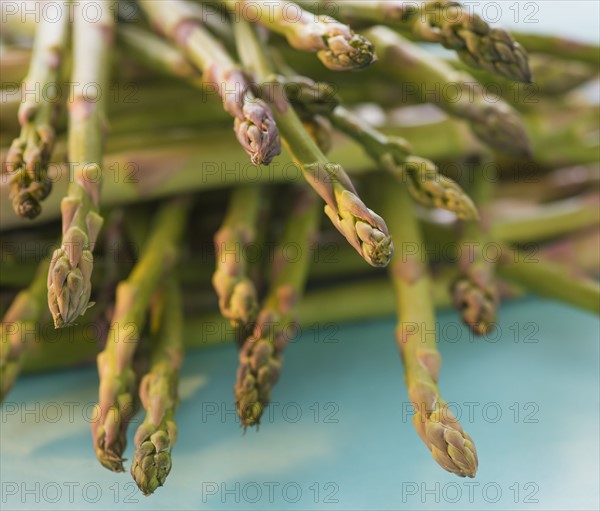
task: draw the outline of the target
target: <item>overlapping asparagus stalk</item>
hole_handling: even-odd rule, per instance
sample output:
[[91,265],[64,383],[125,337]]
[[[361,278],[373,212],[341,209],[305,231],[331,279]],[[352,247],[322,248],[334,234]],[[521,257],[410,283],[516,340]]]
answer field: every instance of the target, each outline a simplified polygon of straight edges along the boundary
[[287,85],[293,85],[293,95],[289,98],[294,106],[301,111],[305,109],[312,113],[326,116],[335,128],[352,138],[362,146],[372,159],[406,185],[414,198],[426,206],[442,208],[453,212],[461,219],[477,218],[477,210],[469,197],[455,181],[439,173],[437,166],[429,160],[415,156],[409,143],[401,137],[387,136],[341,104],[332,87],[325,83],[317,83],[305,77],[295,76],[290,68],[286,72]]
[[154,26],[168,38],[180,47],[190,61],[202,71],[204,82],[214,87],[222,100],[224,109],[234,118],[234,130],[238,140],[255,165],[267,164],[281,152],[279,133],[270,109],[265,102],[255,97],[248,83],[240,69],[221,43],[211,35],[209,31],[203,27],[196,8],[184,0],[140,0],[140,4]]
[[307,181],[326,202],[325,212],[339,231],[369,264],[376,266],[386,266],[393,252],[392,242],[383,219],[364,205],[347,175],[341,166],[330,162],[304,128],[298,116],[284,96],[282,83],[274,78],[271,67],[259,43],[253,28],[243,20],[239,20],[235,25],[236,42],[241,60],[248,69],[266,89],[270,89],[270,100],[274,108],[274,114],[286,145],[289,151],[302,170]]
[[[283,352],[295,328],[298,303],[303,294],[311,258],[312,244],[317,231],[319,214],[318,202],[312,191],[308,189],[298,190],[296,199],[274,258],[272,280],[268,294],[260,313],[253,333],[245,341],[240,351],[236,382],[234,390],[237,411],[244,427],[258,425],[263,412],[270,401],[271,391],[279,377],[282,361]],[[287,259],[289,246],[297,247],[298,256],[293,259]]]
[[38,27],[28,73],[22,84],[23,100],[19,107],[18,118],[21,128],[21,133],[13,142],[6,160],[8,170],[11,174],[11,200],[16,214],[22,217],[35,218],[41,212],[41,203],[51,191],[52,183],[47,174],[47,169],[56,139],[56,119],[61,95],[58,81],[67,42],[69,24],[68,1],[55,3],[58,18],[51,20],[46,16],[42,16]]
[[380,71],[393,78],[413,85],[415,95],[423,100],[432,102],[451,115],[467,120],[476,136],[495,150],[520,158],[527,158],[531,156],[531,147],[524,125],[517,112],[502,100],[492,101],[484,95],[480,85],[471,77],[454,69],[445,62],[419,47],[387,28],[378,26],[364,32],[376,45],[381,62]]
[[252,281],[247,274],[247,249],[256,239],[257,222],[263,195],[260,186],[249,185],[236,188],[232,193],[227,212],[222,225],[215,235],[216,269],[212,281],[219,300],[219,307],[223,316],[231,321],[232,326],[243,330],[254,323],[258,310],[258,301],[256,289]]
[[412,250],[398,251],[390,266],[390,275],[395,289],[399,321],[396,330],[396,337],[405,370],[405,379],[410,399],[415,411],[413,423],[419,435],[430,450],[434,458],[444,469],[460,476],[474,477],[478,464],[477,453],[473,442],[441,396],[438,386],[438,379],[441,360],[435,336],[435,314],[431,296],[431,283],[423,253],[423,240],[407,190],[391,180],[388,185],[382,188],[382,201],[389,218],[392,234]]
[[360,69],[370,65],[376,60],[374,49],[372,44],[362,36],[354,33],[351,28],[328,16],[314,15],[304,10],[296,3],[285,0],[274,2],[266,0],[220,0],[233,11],[237,22],[241,14],[247,21],[259,23],[272,31],[284,36],[292,47],[307,52],[315,53],[324,65],[330,69],[337,71]]
[[121,282],[117,288],[116,304],[105,348],[98,356],[97,362],[100,379],[99,401],[92,427],[93,441],[96,454],[103,466],[114,471],[123,471],[122,457],[125,447],[127,426],[133,410],[135,387],[135,375],[131,365],[146,319],[146,315],[153,295],[175,262],[179,243],[185,228],[186,218],[190,208],[190,200],[183,198],[168,201],[158,213],[153,230],[143,250],[141,257],[127,280]]
[[456,308],[461,314],[463,320],[477,335],[485,335],[496,324],[496,314],[499,303],[499,294],[495,280],[495,260],[485,257],[491,242],[489,230],[492,221],[490,208],[492,199],[493,185],[492,179],[496,178],[487,174],[485,168],[485,163],[475,168],[471,193],[479,208],[480,218],[478,222],[467,223],[462,226],[461,249],[461,258],[458,264],[459,268],[459,275],[452,287],[453,302]]
[[172,466],[171,452],[177,439],[177,427],[174,417],[178,402],[178,389],[179,371],[183,357],[183,324],[182,299],[176,278],[172,277],[155,295],[151,307],[151,363],[149,371],[141,380],[139,389],[141,403],[146,412],[146,417],[136,432],[134,440],[135,450],[131,467],[131,473],[141,491],[146,495],[152,494],[158,487],[163,486]]
[[421,0],[417,1],[391,0],[355,0],[339,2],[328,0],[300,0],[301,4],[313,9],[332,7],[340,18],[349,22],[383,24],[406,33],[417,40],[442,44],[446,48],[454,50],[463,61],[472,67],[484,69],[495,74],[526,83],[531,82],[531,74],[528,64],[527,52],[505,30],[490,27],[483,19],[472,11],[473,6],[464,6],[458,2],[447,0]]
[[600,316],[600,285],[598,281],[581,274],[575,269],[564,264],[549,261],[537,256],[530,257],[516,250],[512,250],[506,246],[502,247],[502,256],[499,261],[498,270],[499,275],[525,287],[536,294],[560,301],[591,312]]
[[90,306],[91,285],[90,278],[93,267],[93,248],[103,222],[98,210],[102,177],[103,141],[106,128],[105,105],[109,84],[109,58],[113,37],[114,22],[110,2],[94,3],[99,13],[99,19],[94,19],[84,14],[90,0],[86,0],[75,6],[73,54],[74,66],[73,74],[74,92],[69,102],[69,141],[68,145],[70,182],[67,193],[61,203],[63,237],[61,247],[54,252],[48,275],[48,301],[56,328],[69,325]]
[[3,317],[0,331],[0,404],[7,396],[15,382],[21,369],[28,345],[38,339],[41,326],[40,322],[46,309],[46,284],[49,260],[44,260],[39,265],[34,278],[29,286],[18,294]]

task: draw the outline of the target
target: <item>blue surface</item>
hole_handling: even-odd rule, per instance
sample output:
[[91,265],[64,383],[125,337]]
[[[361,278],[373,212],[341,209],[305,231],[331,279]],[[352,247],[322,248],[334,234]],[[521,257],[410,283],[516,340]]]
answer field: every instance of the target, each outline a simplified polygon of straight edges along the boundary
[[[307,332],[288,349],[281,379],[274,392],[274,403],[258,433],[249,430],[244,436],[233,412],[232,389],[237,361],[233,345],[189,352],[183,370],[182,401],[177,417],[181,434],[174,452],[174,465],[166,486],[149,499],[140,495],[128,474],[113,474],[99,466],[93,454],[88,416],[97,397],[97,375],[93,368],[22,378],[4,406],[1,418],[1,451],[2,509],[391,509],[599,509],[599,320],[595,316],[550,302],[531,299],[508,303],[502,307],[499,337],[475,341],[459,323],[453,311],[439,314],[440,348],[445,359],[440,378],[444,397],[462,414],[461,422],[477,443],[481,467],[475,480],[464,480],[446,473],[437,466],[411,426],[399,357],[393,339],[394,320],[342,326],[332,337]],[[132,455],[132,426],[127,456]]]

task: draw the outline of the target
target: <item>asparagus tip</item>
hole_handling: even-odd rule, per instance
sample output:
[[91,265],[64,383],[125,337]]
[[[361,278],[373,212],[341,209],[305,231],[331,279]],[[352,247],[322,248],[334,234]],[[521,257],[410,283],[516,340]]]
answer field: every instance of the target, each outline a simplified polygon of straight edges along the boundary
[[172,466],[172,458],[169,451],[171,443],[167,432],[163,430],[156,430],[140,442],[135,452],[131,467],[131,474],[140,490],[143,494],[147,496],[153,493],[158,488],[163,486],[170,471]]
[[494,282],[482,283],[480,284],[476,278],[472,278],[467,275],[463,275],[452,285],[452,297],[455,308],[459,311],[464,323],[477,335],[482,336],[492,331],[496,322],[496,315],[498,303],[498,293]]
[[372,64],[377,60],[373,44],[364,37],[357,34],[335,33],[329,36],[325,36],[324,39],[327,48],[318,51],[317,55],[324,65],[330,69],[337,71],[355,70],[364,68]]

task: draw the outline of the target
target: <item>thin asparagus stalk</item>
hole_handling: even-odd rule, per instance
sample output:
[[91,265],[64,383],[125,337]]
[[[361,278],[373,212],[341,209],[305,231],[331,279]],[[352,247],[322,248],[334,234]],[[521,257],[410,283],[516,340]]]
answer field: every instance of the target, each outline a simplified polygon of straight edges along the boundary
[[431,101],[451,115],[467,120],[478,138],[494,149],[516,157],[527,158],[531,156],[530,143],[522,121],[516,111],[502,100],[492,101],[484,95],[481,87],[474,78],[455,70],[445,62],[431,54],[387,28],[379,26],[364,31],[377,47],[381,61],[379,70],[391,77],[414,85],[414,93],[424,101]]
[[29,286],[18,294],[4,316],[0,328],[0,403],[5,399],[15,382],[20,372],[28,347],[32,341],[36,340],[39,333],[42,316],[45,311],[46,293],[46,278],[49,266],[49,260],[44,260],[39,265],[33,280]]
[[523,286],[532,292],[600,315],[600,286],[597,281],[579,274],[572,267],[547,261],[536,256],[529,257],[525,254],[513,250],[505,246],[498,266],[498,271],[501,276]]
[[[458,218],[465,219],[477,218],[477,210],[469,197],[455,181],[439,173],[437,166],[429,160],[415,156],[409,142],[399,137],[387,136],[340,104],[336,105],[331,101],[332,108],[326,113],[335,128],[352,138],[362,146],[372,159],[402,182],[406,183],[413,198],[427,206],[441,208],[454,212]],[[318,99],[319,95],[324,92],[326,98],[331,98],[331,92],[324,91],[326,84],[316,84],[305,78],[290,78],[292,83],[312,89],[313,93],[305,95],[312,99]],[[311,105],[304,101],[302,105],[311,110]]]
[[[442,44],[446,48],[456,51],[461,60],[475,68],[484,69],[494,74],[527,83],[531,82],[531,74],[526,51],[504,30],[491,27],[469,7],[465,7],[458,2],[446,0],[429,0],[416,2],[391,0],[369,0],[361,1],[353,0],[334,3],[338,16],[343,20],[386,25],[395,29],[406,32],[418,40]],[[300,0],[301,5],[325,7],[332,2],[327,0]]]
[[118,44],[129,55],[147,67],[162,74],[181,78],[194,85],[202,86],[201,74],[190,62],[181,51],[164,40],[147,30],[134,26],[123,24],[117,30]]
[[281,152],[279,133],[270,109],[265,102],[255,97],[248,83],[237,65],[219,41],[212,36],[201,24],[197,11],[193,6],[182,0],[140,0],[140,4],[154,26],[181,49],[192,63],[202,71],[204,81],[214,86],[222,99],[224,110],[234,118],[234,130],[238,140],[255,165],[267,164]]
[[[245,341],[240,351],[236,383],[234,389],[236,407],[244,429],[249,426],[258,426],[263,412],[270,401],[271,392],[279,377],[284,349],[290,338],[290,334],[297,326],[297,306],[303,294],[311,258],[311,244],[317,231],[319,214],[318,203],[311,190],[305,189],[299,193],[279,244],[273,265],[274,273],[268,294],[260,313],[253,333]],[[286,256],[288,247],[292,245],[298,248],[298,258],[291,259]]]
[[278,69],[285,74],[288,86],[293,86],[293,94],[288,94],[290,101],[299,112],[307,111],[310,115],[325,114],[334,127],[359,143],[374,161],[402,182],[407,184],[413,198],[427,206],[446,209],[455,213],[458,218],[470,219],[477,217],[477,210],[470,199],[455,181],[440,174],[434,163],[429,160],[415,156],[409,143],[400,137],[387,136],[353,113],[342,105],[332,86],[326,83],[317,83],[306,77],[298,75],[283,62],[279,62]]
[[325,212],[339,231],[367,262],[374,266],[386,266],[393,252],[392,242],[383,219],[365,206],[358,196],[356,191],[348,176],[341,166],[330,162],[304,128],[297,114],[282,94],[280,82],[266,83],[273,77],[272,68],[261,48],[253,28],[243,20],[239,20],[235,25],[236,42],[242,62],[253,75],[268,88],[272,88],[271,101],[274,107],[274,113],[285,143],[293,158],[302,170],[307,181],[326,202]]
[[177,427],[174,417],[178,402],[178,389],[179,371],[184,355],[182,300],[178,284],[172,276],[162,290],[155,295],[151,308],[151,337],[152,349],[150,370],[141,380],[139,391],[142,405],[146,412],[146,417],[136,432],[134,442],[136,447],[131,467],[131,473],[141,491],[146,495],[152,494],[158,487],[163,486],[172,466],[171,452],[177,439]]
[[[342,71],[360,69],[370,65],[376,60],[373,45],[362,36],[354,33],[351,28],[328,16],[314,15],[304,10],[296,3],[284,0],[275,2],[271,2],[267,0],[222,0],[235,15],[237,22],[240,15],[245,17],[248,22],[259,23],[272,31],[284,36],[292,47],[307,52],[315,53],[324,65],[330,69],[337,71]],[[260,16],[254,17],[257,11]]]
[[246,251],[250,245],[255,242],[257,233],[257,223],[263,195],[259,186],[248,185],[236,188],[232,193],[227,212],[222,225],[215,235],[216,263],[216,269],[212,279],[213,285],[219,299],[219,307],[223,316],[228,319],[235,328],[244,329],[254,323],[259,308],[256,288],[247,273]]
[[[530,55],[530,65],[534,78],[534,83],[518,87],[508,80],[504,80],[485,71],[476,71],[473,76],[484,85],[490,87],[490,90],[498,91],[506,101],[513,103],[517,107],[521,108],[532,107],[538,107],[542,101],[549,98],[558,99],[598,76],[599,69],[587,63],[575,60],[566,60],[547,53],[536,53]],[[459,61],[451,61],[450,64],[457,69],[464,71],[469,69],[467,65]]]
[[152,233],[143,250],[141,257],[129,277],[118,285],[115,308],[105,348],[97,357],[97,363],[100,380],[99,401],[92,426],[92,430],[95,452],[102,465],[111,470],[118,472],[123,471],[122,457],[125,447],[127,426],[133,411],[133,397],[135,389],[135,376],[131,364],[146,319],[146,315],[152,296],[163,278],[175,263],[177,248],[184,231],[186,218],[190,208],[190,201],[186,199],[174,199],[163,206],[157,215]]
[[489,236],[489,228],[492,221],[490,209],[494,185],[486,175],[483,164],[474,172],[471,194],[479,208],[480,214],[480,222],[471,222],[462,226],[461,249],[461,258],[458,263],[459,269],[459,275],[452,287],[452,291],[454,306],[460,313],[464,322],[476,335],[484,335],[495,327],[497,310],[499,303],[499,294],[495,280],[495,261],[485,257],[485,253],[491,240]]
[[431,283],[422,251],[423,241],[410,198],[406,190],[392,181],[382,189],[383,201],[389,215],[391,229],[395,236],[411,246],[411,252],[397,253],[390,266],[390,274],[395,290],[399,322],[395,333],[405,370],[405,378],[409,396],[415,411],[413,423],[419,435],[432,453],[433,457],[444,469],[460,476],[474,477],[478,464],[476,449],[470,437],[463,429],[440,394],[438,386],[438,375],[441,363],[441,357],[438,351],[436,337],[431,333],[435,331],[435,318],[434,307],[431,297]]
[[60,102],[58,97],[57,86],[68,34],[68,2],[56,2],[56,6],[58,19],[50,21],[49,17],[43,16],[38,26],[28,74],[23,83],[24,98],[19,107],[18,118],[21,128],[21,133],[13,142],[7,157],[8,171],[12,174],[10,196],[16,215],[27,218],[35,218],[41,211],[41,203],[51,191],[52,183],[47,174],[47,167],[55,144],[57,111]]
[[[61,203],[63,237],[61,247],[54,252],[48,275],[48,302],[56,328],[67,326],[88,309],[91,290],[90,278],[93,267],[92,251],[103,222],[98,212],[102,176],[103,140],[106,127],[104,110],[109,83],[108,79],[109,57],[113,31],[113,20],[109,2],[99,4],[93,1],[101,16],[98,20],[84,16],[84,10],[90,0],[75,5],[74,38],[74,69],[73,73],[74,93],[69,102],[69,162],[70,180],[67,192]],[[89,84],[96,84],[98,93],[94,96],[87,91]]]
[[531,52],[547,53],[564,59],[568,61],[580,61],[592,65],[597,69],[600,64],[600,47],[597,45],[568,39],[558,36],[546,34],[524,33],[515,33],[515,38]]

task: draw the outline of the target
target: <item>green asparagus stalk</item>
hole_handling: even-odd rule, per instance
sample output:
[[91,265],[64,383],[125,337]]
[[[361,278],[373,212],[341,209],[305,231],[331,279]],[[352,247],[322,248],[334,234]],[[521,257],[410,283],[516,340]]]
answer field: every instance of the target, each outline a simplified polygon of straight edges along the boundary
[[183,326],[182,301],[177,282],[172,278],[154,298],[151,308],[151,339],[152,345],[151,364],[148,373],[142,378],[139,391],[142,405],[146,412],[146,417],[136,432],[134,442],[136,447],[131,467],[131,473],[141,491],[146,495],[152,494],[158,487],[163,486],[172,466],[171,452],[177,439],[177,427],[174,417],[178,401],[178,388],[179,371],[183,357]]
[[399,137],[387,136],[353,113],[342,105],[332,86],[326,83],[317,83],[306,77],[296,75],[285,63],[281,62],[277,68],[286,75],[286,87],[293,86],[293,92],[288,93],[288,98],[301,115],[306,111],[310,115],[322,114],[327,116],[334,127],[359,143],[374,161],[402,182],[407,184],[413,198],[429,207],[439,207],[453,212],[460,218],[468,219],[477,217],[477,212],[472,202],[456,182],[440,174],[432,161],[412,155],[412,147],[407,141]]
[[[275,255],[273,265],[274,273],[267,297],[259,315],[254,331],[245,341],[240,351],[236,383],[234,389],[236,407],[244,429],[249,426],[258,426],[263,412],[270,401],[271,391],[279,377],[284,349],[290,338],[290,332],[296,328],[297,305],[303,294],[311,258],[311,244],[317,231],[319,214],[318,203],[310,190],[302,190],[298,195]],[[287,248],[292,244],[298,248],[298,257],[293,259],[287,258]]]
[[393,251],[393,246],[383,219],[365,206],[358,196],[354,187],[346,173],[340,165],[331,163],[303,127],[299,117],[283,95],[281,82],[276,80],[272,83],[268,83],[273,77],[272,68],[261,48],[253,28],[243,20],[239,20],[235,25],[236,44],[242,61],[247,68],[267,89],[271,89],[270,97],[277,122],[288,150],[301,169],[308,182],[326,202],[325,212],[339,231],[367,262],[374,266],[386,266]]
[[38,27],[28,75],[23,82],[23,101],[19,107],[18,118],[21,128],[21,133],[13,142],[7,157],[7,167],[11,175],[11,192],[10,196],[16,215],[27,218],[35,218],[41,211],[41,203],[51,191],[52,184],[47,175],[47,168],[55,143],[57,110],[59,106],[58,79],[64,55],[68,32],[68,2],[56,3],[58,19],[51,21],[43,15]]
[[561,264],[549,262],[535,255],[528,255],[504,246],[498,267],[499,275],[522,286],[535,293],[591,312],[600,315],[600,285],[598,281],[579,274],[574,268]]
[[335,127],[358,142],[374,160],[398,179],[406,184],[412,197],[426,206],[441,208],[455,213],[458,218],[468,220],[477,218],[477,209],[469,197],[455,181],[441,174],[435,164],[429,160],[413,155],[413,150],[404,139],[386,135],[371,126],[343,106],[338,106],[332,113],[330,118]]
[[496,315],[499,304],[499,294],[495,280],[495,261],[486,258],[485,254],[491,240],[489,236],[489,228],[492,221],[490,209],[494,184],[485,173],[483,164],[474,171],[471,194],[480,209],[480,222],[471,222],[462,226],[461,249],[461,258],[459,262],[459,275],[452,287],[452,291],[454,306],[460,313],[464,322],[476,335],[484,335],[493,328],[496,322]]
[[423,241],[409,196],[406,189],[391,181],[382,191],[384,204],[390,219],[391,230],[394,236],[412,247],[403,254],[398,252],[390,266],[390,275],[395,289],[399,322],[395,333],[405,370],[405,378],[409,396],[415,411],[413,423],[419,435],[432,453],[433,457],[444,469],[460,476],[475,477],[478,461],[475,445],[441,396],[438,387],[438,375],[441,363],[441,357],[437,349],[437,341],[432,333],[435,329],[435,315],[431,295],[431,283],[422,251]]
[[[485,71],[475,71],[473,74],[476,79],[490,90],[499,92],[505,100],[511,103],[516,107],[522,109],[539,107],[541,103],[549,98],[560,100],[561,96],[565,95],[598,76],[599,69],[589,64],[575,60],[566,60],[549,53],[536,53],[530,55],[530,67],[535,78],[533,83],[516,85],[509,80],[505,80]],[[461,61],[453,61],[449,63],[458,70],[465,71],[470,68]]]
[[[100,12],[100,20],[93,20],[83,14],[89,0],[75,6],[74,45],[74,69],[73,73],[74,93],[69,102],[69,140],[70,180],[67,195],[62,199],[61,208],[63,223],[62,229],[63,235],[61,247],[54,252],[48,275],[48,302],[56,328],[67,326],[88,309],[91,292],[90,276],[93,268],[93,248],[103,221],[98,212],[102,176],[103,142],[105,123],[104,105],[109,83],[108,78],[109,56],[112,41],[113,21],[109,2],[94,4]],[[86,92],[89,84],[97,84],[97,92],[95,96]]]
[[194,67],[181,51],[164,40],[147,30],[134,26],[123,24],[117,29],[117,36],[119,45],[127,54],[145,66],[158,73],[177,77],[197,86],[202,86],[201,73]]
[[587,43],[548,34],[524,33],[516,33],[514,37],[530,51],[549,54],[570,61],[578,61],[593,65],[597,70],[600,65],[600,47],[596,44]]
[[40,323],[45,310],[46,294],[46,278],[50,260],[44,260],[39,265],[34,278],[29,287],[19,293],[4,316],[0,328],[0,403],[5,399],[15,382],[19,374],[29,345],[39,333]]
[[140,0],[140,4],[154,26],[181,49],[190,61],[202,71],[204,81],[212,85],[222,99],[224,110],[234,118],[234,130],[238,140],[255,165],[267,164],[281,152],[279,133],[270,109],[265,102],[255,97],[248,83],[237,65],[219,41],[212,36],[201,24],[197,11],[193,6],[182,0]]
[[[456,51],[461,60],[473,67],[483,69],[495,74],[526,83],[532,82],[526,51],[504,30],[490,27],[482,18],[460,3],[448,0],[429,0],[416,2],[392,0],[353,0],[333,3],[340,18],[352,22],[366,22],[374,24],[382,24],[407,33],[417,40],[442,44],[446,48]],[[327,7],[331,2],[327,0],[300,0],[301,5]]]
[[215,235],[216,261],[216,268],[212,281],[219,300],[219,307],[223,316],[228,319],[234,327],[242,330],[254,323],[259,308],[256,288],[247,273],[246,251],[250,245],[255,242],[258,217],[263,195],[260,187],[251,185],[236,188],[232,193],[228,209],[222,225]]
[[97,361],[100,380],[99,401],[92,426],[92,430],[95,452],[101,464],[112,471],[123,472],[122,455],[125,449],[127,425],[133,412],[133,397],[135,389],[135,376],[131,364],[146,319],[146,315],[152,296],[165,276],[175,263],[177,248],[184,231],[186,218],[190,208],[190,201],[186,199],[172,199],[159,211],[152,233],[145,246],[141,257],[128,278],[117,286],[116,304],[105,348],[98,356]]
[[525,128],[517,112],[502,100],[492,101],[485,96],[480,86],[475,79],[463,73],[456,71],[444,61],[434,56],[387,28],[378,26],[364,32],[377,46],[381,61],[380,70],[392,78],[413,84],[416,95],[424,101],[431,101],[451,115],[464,119],[470,123],[471,128],[478,138],[494,149],[516,157],[527,158],[531,157],[531,147]]
[[222,0],[235,15],[235,22],[241,16],[250,22],[257,22],[274,32],[284,36],[292,47],[307,52],[315,53],[324,65],[330,69],[337,71],[342,71],[360,69],[370,65],[376,60],[373,45],[364,37],[354,33],[349,27],[328,16],[322,16],[314,15],[304,10],[296,3],[285,0],[274,2],[266,0]]

